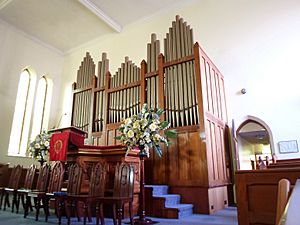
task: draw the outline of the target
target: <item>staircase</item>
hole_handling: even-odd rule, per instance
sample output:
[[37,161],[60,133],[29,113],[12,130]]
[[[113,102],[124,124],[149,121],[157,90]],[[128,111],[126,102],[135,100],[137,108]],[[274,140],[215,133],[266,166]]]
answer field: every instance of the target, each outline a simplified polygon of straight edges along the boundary
[[147,201],[146,208],[146,212],[148,216],[158,217],[163,218],[170,218],[177,219],[189,216],[194,213],[193,212],[193,205],[191,204],[181,204],[180,201],[180,195],[176,194],[168,194],[168,186],[166,185],[145,185],[145,193]]

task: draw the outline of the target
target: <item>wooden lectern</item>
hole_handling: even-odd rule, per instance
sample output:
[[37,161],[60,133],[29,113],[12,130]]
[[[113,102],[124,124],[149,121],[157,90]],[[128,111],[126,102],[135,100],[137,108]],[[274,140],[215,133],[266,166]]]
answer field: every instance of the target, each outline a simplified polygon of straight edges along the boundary
[[66,160],[67,164],[71,164],[77,162],[84,168],[85,175],[82,183],[81,192],[86,194],[88,191],[89,183],[89,179],[92,169],[93,165],[100,161],[106,165],[108,170],[108,175],[107,184],[106,188],[108,192],[113,189],[114,175],[116,164],[124,161],[129,162],[133,164],[135,168],[134,195],[133,212],[137,215],[138,207],[138,199],[140,188],[139,174],[140,168],[140,160],[138,154],[138,150],[132,150],[126,156],[126,147],[122,145],[97,146],[89,145],[84,145],[84,138],[87,133],[75,127],[68,127],[66,128],[61,128],[49,131],[54,134],[69,133],[68,137],[69,137],[67,150],[66,153]]
[[49,131],[52,133],[52,134],[50,142],[50,158],[49,156],[50,161],[67,161],[67,153],[73,149],[77,149],[79,147],[84,146],[84,139],[86,135],[86,132],[80,130],[80,129],[73,127],[67,127],[65,128],[61,128]]

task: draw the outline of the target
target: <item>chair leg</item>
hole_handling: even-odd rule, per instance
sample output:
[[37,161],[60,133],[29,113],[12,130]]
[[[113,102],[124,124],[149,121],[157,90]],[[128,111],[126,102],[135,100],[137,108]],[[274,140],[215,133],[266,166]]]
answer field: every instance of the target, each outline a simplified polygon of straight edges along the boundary
[[28,214],[29,205],[30,197],[28,196],[26,196],[26,201],[24,209],[24,218],[26,218]]
[[41,207],[40,202],[40,201],[39,197],[37,197],[33,200],[35,201],[36,215],[36,219],[34,220],[38,221],[39,214],[40,210],[40,205]]
[[83,221],[84,225],[86,225],[87,209],[87,206],[85,202],[84,201],[83,210],[84,223]]
[[29,199],[29,207],[31,211],[33,211],[33,207],[30,196]]
[[113,221],[114,225],[117,225],[116,218],[116,204],[113,204]]
[[66,198],[65,203],[65,208],[67,219],[67,224],[70,225],[70,222],[71,212],[70,212],[72,208],[72,203],[69,203],[69,202]]
[[0,211],[2,209],[3,197],[4,195],[3,188],[1,192],[0,206]]
[[16,212],[18,215],[19,209],[19,207],[21,195],[20,192],[18,195],[17,193],[17,197],[16,208]]
[[22,193],[18,193],[18,195],[16,207],[16,213],[18,213],[19,212],[20,202],[21,201],[23,209],[25,209],[25,203],[24,194]]
[[96,203],[96,225],[99,225],[100,209],[100,204]]
[[6,204],[9,208],[10,206],[9,199],[9,195],[6,191],[5,193],[4,206],[3,210],[5,211],[6,209]]
[[129,205],[129,212],[130,220],[130,224],[133,225],[133,215],[132,217],[133,213],[132,209],[133,207],[132,208],[132,203],[130,200]]
[[92,206],[92,203],[87,203],[87,208],[88,212],[87,210],[88,214],[87,213],[89,223],[93,222],[92,221],[92,214],[91,210]]
[[57,216],[59,221],[58,222],[59,225],[61,225],[62,209],[64,203],[64,199],[62,198],[56,198],[56,208]]
[[117,204],[117,209],[118,213],[117,217],[118,215],[118,225],[121,225],[122,221],[122,215],[123,213],[122,204]]
[[14,207],[17,203],[17,193],[15,192],[13,192],[13,196],[12,205],[12,210],[10,211],[14,212]]
[[45,220],[47,223],[48,219],[49,214],[50,216],[49,207],[49,201],[51,200],[46,197],[44,197],[43,200],[45,215]]
[[101,219],[101,225],[105,225],[103,210],[103,205],[104,204],[101,203],[97,204],[96,209],[96,225],[99,225],[99,219]]
[[21,194],[21,202],[24,210],[25,208],[25,202],[27,195],[28,194],[23,195],[25,194]]
[[100,204],[100,215],[101,221],[101,225],[105,225],[104,218],[103,208],[103,204]]
[[80,216],[78,203],[76,200],[75,205],[75,211],[77,218],[78,222],[82,221],[81,220],[81,217]]

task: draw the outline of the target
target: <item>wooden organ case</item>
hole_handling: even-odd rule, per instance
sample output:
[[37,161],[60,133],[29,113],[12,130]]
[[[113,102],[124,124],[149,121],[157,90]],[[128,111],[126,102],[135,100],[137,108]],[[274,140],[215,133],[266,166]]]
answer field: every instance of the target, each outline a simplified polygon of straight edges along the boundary
[[[143,60],[140,68],[127,58],[112,76],[109,71],[109,62],[105,53],[102,54],[102,59],[98,64],[97,76],[95,76],[95,64],[88,52],[78,70],[77,81],[73,87],[73,108],[71,125],[88,132],[89,145],[117,145],[118,143],[115,139],[121,120],[137,113],[143,104],[147,103],[152,108],[164,108],[163,119],[171,122],[171,129],[177,130],[179,136],[171,142],[171,146],[163,148],[164,153],[162,158],[157,157],[153,152],[145,164],[146,184],[167,184],[171,193],[181,194],[182,202],[194,204],[194,213],[211,213],[223,208],[228,204],[227,193],[227,186],[230,182],[228,167],[230,163],[226,146],[226,133],[227,113],[224,89],[224,77],[198,44],[193,42],[193,30],[177,15],[164,39],[163,47],[164,54],[160,50],[160,43],[155,34],[151,34],[151,43],[147,43],[147,60]],[[123,160],[127,160],[124,155]]]

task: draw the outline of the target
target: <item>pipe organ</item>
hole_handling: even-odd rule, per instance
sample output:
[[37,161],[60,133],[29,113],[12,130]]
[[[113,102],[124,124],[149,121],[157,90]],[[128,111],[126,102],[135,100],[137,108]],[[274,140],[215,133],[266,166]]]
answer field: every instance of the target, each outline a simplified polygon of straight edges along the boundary
[[147,45],[147,60],[143,60],[139,66],[134,64],[127,56],[116,72],[112,75],[109,70],[109,62],[105,53],[102,54],[102,58],[99,62],[97,76],[95,74],[95,65],[90,55],[87,53],[79,68],[76,82],[73,86],[73,98],[72,125],[87,132],[90,144],[97,145],[111,145],[118,144],[115,139],[121,120],[137,113],[142,105],[146,103],[153,108],[161,108],[165,109],[164,119],[171,123],[171,128],[177,130],[178,136],[175,140],[171,140],[171,144],[168,148],[163,147],[164,155],[160,159],[153,153],[147,161],[145,170],[147,183],[162,184],[169,184],[171,192],[181,194],[184,203],[194,203],[194,213],[211,213],[224,207],[228,203],[226,185],[230,183],[228,168],[229,156],[226,146],[226,136],[225,126],[227,122],[227,113],[224,89],[224,78],[217,68],[198,44],[193,41],[193,29],[177,15],[163,41],[163,54],[160,49],[160,43],[155,34],[151,34],[151,41]]
[[73,104],[72,119],[71,124],[74,126],[87,132],[89,131],[90,120],[91,116],[90,114],[91,110],[92,89],[91,87],[93,79],[93,76],[95,72],[95,65],[89,53],[87,53],[80,66],[77,75],[77,81],[73,85]]
[[102,61],[99,61],[98,66],[98,77],[95,89],[93,106],[95,106],[92,110],[94,116],[93,117],[93,124],[92,131],[95,132],[99,132],[103,131],[104,123],[104,94],[106,78],[106,74],[108,71],[109,61],[105,52],[102,55]]

